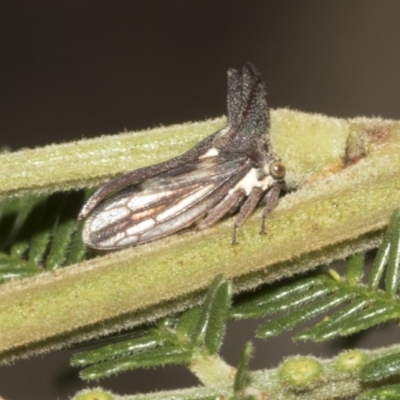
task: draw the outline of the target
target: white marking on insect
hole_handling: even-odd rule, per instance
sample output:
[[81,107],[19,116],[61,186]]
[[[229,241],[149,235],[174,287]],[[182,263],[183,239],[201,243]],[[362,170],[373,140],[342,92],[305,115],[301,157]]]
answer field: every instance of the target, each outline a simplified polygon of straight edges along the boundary
[[203,188],[184,198],[175,205],[167,209],[156,216],[156,220],[159,222],[166,220],[172,216],[177,214],[183,210],[188,206],[191,205],[201,198],[209,191],[212,185],[208,185]]
[[109,225],[113,221],[122,219],[128,216],[131,212],[125,207],[118,207],[110,210],[103,210],[97,217],[92,220],[91,227],[91,231],[94,232],[98,231],[104,228]]
[[249,195],[254,187],[260,187],[264,191],[273,184],[274,180],[269,174],[261,180],[258,179],[257,174],[257,168],[252,168],[245,176],[245,177],[236,184],[234,188],[229,191],[229,194],[231,194],[237,190],[241,189],[245,191],[247,197]]
[[117,199],[113,202],[106,206],[104,208],[105,211],[111,210],[120,207],[125,207],[126,205],[126,199],[124,198],[120,199]]
[[135,211],[161,199],[162,197],[170,195],[173,192],[169,191],[163,191],[165,192],[144,195],[142,194],[139,196],[134,197],[130,199],[127,205],[131,211]]
[[210,157],[214,157],[219,155],[219,153],[218,149],[215,148],[211,148],[204,154],[199,157],[199,159],[202,159]]
[[156,221],[155,220],[150,218],[151,219],[147,219],[127,229],[126,231],[128,235],[131,235],[139,233],[144,230],[146,230],[152,228],[156,223]]
[[199,218],[208,208],[207,203],[202,203],[200,202],[197,207],[193,207],[193,208],[187,211],[182,213],[181,215],[175,216],[171,220],[165,221],[156,226],[152,229],[143,233],[141,236],[141,240],[145,241],[152,240],[157,237],[166,233],[167,232],[175,231],[183,225],[184,226],[191,222],[192,222]]
[[231,129],[230,125],[228,125],[223,128],[219,130],[218,135],[221,137],[226,135]]
[[117,241],[112,236],[109,241],[110,245],[115,245],[116,242],[120,246],[128,246],[137,242],[139,237],[138,235],[132,235],[134,236],[129,236],[121,240]]

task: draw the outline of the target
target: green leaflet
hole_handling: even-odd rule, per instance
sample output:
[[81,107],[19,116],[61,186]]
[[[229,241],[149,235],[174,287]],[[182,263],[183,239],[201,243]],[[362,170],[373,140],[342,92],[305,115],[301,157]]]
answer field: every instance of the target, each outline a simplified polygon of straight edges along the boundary
[[381,388],[370,390],[363,393],[358,396],[357,396],[356,400],[396,400],[400,398],[400,384],[396,384],[394,385],[388,385]]
[[349,284],[354,286],[360,283],[361,280],[363,275],[364,267],[364,255],[362,254],[357,254],[349,259],[346,270],[346,278]]
[[[386,382],[390,378],[397,380],[400,375],[400,354],[397,350],[392,353],[376,358],[371,361],[366,363],[361,369],[360,374],[360,379],[364,382],[368,383],[381,381]],[[385,385],[365,392],[357,396],[357,400],[390,399],[396,399],[400,398],[400,384]]]
[[385,290],[388,296],[394,297],[398,292],[399,288],[400,266],[400,211],[396,210],[393,214],[391,220],[387,229],[387,234],[389,237],[390,243],[390,247],[388,256],[386,277],[385,282]]
[[101,348],[76,354],[71,359],[71,366],[84,366],[105,361],[112,358],[124,356],[128,354],[136,354],[153,348],[163,343],[163,338],[155,333],[148,333],[150,334],[136,338],[120,341],[114,344],[107,345]]
[[175,330],[176,334],[178,340],[184,343],[185,342],[191,341],[194,330],[198,322],[200,314],[203,310],[199,307],[195,307],[184,312],[179,318],[177,322]]
[[381,380],[386,379],[392,376],[400,376],[400,352],[396,352],[391,354],[378,358],[366,364],[362,369],[360,373],[360,378],[365,382],[377,381]]
[[234,384],[234,391],[236,394],[240,394],[250,385],[251,379],[249,372],[249,361],[252,356],[254,349],[253,345],[249,342],[245,344],[239,364],[235,375]]
[[107,345],[97,349],[76,354],[71,359],[71,366],[85,366],[95,364],[82,370],[81,377],[88,380],[103,378],[126,370],[160,365],[189,363],[195,357],[201,358],[214,354],[219,350],[225,329],[231,295],[230,284],[222,275],[218,275],[213,281],[208,291],[203,306],[189,310],[180,315],[178,319],[172,318],[163,319],[153,328],[134,338]]
[[188,362],[192,356],[192,352],[181,348],[177,346],[165,346],[144,352],[143,352],[133,356],[124,357],[117,360],[112,360],[98,364],[96,364],[83,370],[80,375],[84,380],[95,380],[122,372],[131,369],[142,367],[147,367],[170,364],[180,364]]
[[207,293],[206,298],[192,335],[192,340],[193,346],[197,347],[204,346],[210,354],[214,354],[218,351],[221,344],[225,328],[225,323],[230,305],[231,293],[230,285],[226,280],[222,274],[219,274],[214,280]]
[[231,317],[237,320],[249,318],[253,318],[273,314],[280,311],[286,311],[298,307],[315,300],[329,293],[335,287],[333,283],[330,279],[324,276],[318,276],[316,277],[306,278],[292,284],[285,285],[278,289],[271,291],[265,290],[258,294],[235,305],[230,314]]
[[329,310],[329,309],[339,305],[349,299],[350,295],[344,291],[341,291],[328,296],[324,299],[283,316],[265,324],[262,324],[257,330],[257,337],[264,338],[276,335],[292,328],[301,323]]
[[[378,288],[379,283],[383,275],[388,260],[391,242],[390,237],[387,233],[383,239],[381,246],[379,248],[371,269],[368,279],[368,286],[370,290],[374,290]],[[392,218],[391,223],[394,222]],[[387,230],[388,233],[388,227]]]
[[366,307],[368,301],[361,299],[356,299],[349,304],[344,306],[338,311],[325,318],[325,319],[311,328],[305,330],[296,336],[296,340],[308,340],[321,341],[330,339],[339,336],[343,329],[343,324],[350,320],[358,313]]
[[85,257],[86,249],[81,239],[81,232],[82,224],[76,221],[76,217],[87,195],[84,190],[77,192],[69,192],[57,193],[47,196],[28,196],[2,201],[0,205],[0,282],[34,275],[45,270],[51,270],[63,266],[72,264],[80,261]]
[[[362,281],[364,269],[364,254],[358,254],[350,258],[347,263],[345,277],[340,277],[336,271],[330,271],[330,276],[322,274],[284,285],[278,289],[269,292],[265,291],[243,301],[235,306],[229,313],[235,319],[241,319],[265,316],[284,312],[284,314],[261,325],[256,332],[258,337],[265,338],[279,334],[323,313],[328,313],[331,308],[342,307],[329,315],[312,327],[301,332],[296,336],[296,340],[308,340],[321,341],[352,334],[391,320],[400,318],[400,307],[397,296],[399,289],[400,263],[400,210],[394,210],[390,222],[383,239],[382,245],[378,251],[366,284]],[[385,274],[385,290],[378,290],[378,285]]]

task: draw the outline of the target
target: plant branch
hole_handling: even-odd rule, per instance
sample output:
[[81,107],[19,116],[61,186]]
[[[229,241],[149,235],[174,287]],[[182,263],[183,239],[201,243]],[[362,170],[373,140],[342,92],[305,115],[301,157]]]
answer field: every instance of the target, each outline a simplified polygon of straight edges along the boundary
[[[22,355],[43,351],[154,320],[166,314],[179,311],[199,303],[205,290],[215,275],[223,273],[234,283],[233,290],[237,292],[312,268],[320,264],[377,246],[392,211],[398,206],[400,197],[400,123],[391,121],[360,119],[348,121],[286,110],[272,112],[272,133],[276,148],[286,165],[288,186],[301,189],[284,197],[269,219],[266,235],[259,235],[260,213],[256,213],[239,232],[239,245],[232,247],[230,243],[232,224],[230,219],[206,231],[175,235],[156,242],[108,254],[64,269],[46,273],[30,279],[11,282],[3,286],[0,293],[0,359],[5,362]],[[134,134],[126,134],[0,155],[0,193],[5,197],[95,185],[118,173],[165,159],[176,152],[184,151],[222,124],[222,119],[203,123],[189,124]]]
[[[252,395],[257,399],[270,398],[276,400],[328,400],[350,398],[362,392],[376,387],[376,383],[363,381],[362,376],[363,366],[367,363],[385,356],[398,353],[399,348],[397,344],[391,348],[372,350],[358,350],[346,351],[331,359],[321,359],[314,357],[301,357],[297,356],[288,358],[277,368],[249,372],[247,386],[243,390],[243,399],[247,395]],[[167,399],[183,400],[217,398],[232,398],[234,390],[232,379],[221,379],[219,383],[210,386],[170,391],[161,391],[156,393],[132,395],[112,395],[112,400],[130,400]],[[74,400],[85,400],[85,397],[79,398],[85,393],[90,393],[90,390],[85,390],[75,395]],[[99,389],[104,395],[108,393]],[[87,400],[94,397],[87,396]]]

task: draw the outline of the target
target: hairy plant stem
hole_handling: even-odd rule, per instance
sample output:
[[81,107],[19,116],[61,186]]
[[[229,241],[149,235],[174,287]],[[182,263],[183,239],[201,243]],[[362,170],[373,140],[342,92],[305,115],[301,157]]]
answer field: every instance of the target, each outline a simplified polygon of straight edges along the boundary
[[[72,343],[154,320],[166,314],[182,310],[201,301],[204,291],[215,276],[221,272],[234,282],[233,290],[237,292],[313,268],[320,264],[377,246],[392,210],[400,204],[400,123],[375,119],[344,120],[286,110],[277,110],[272,113],[272,135],[278,153],[287,167],[287,186],[300,189],[284,197],[269,219],[266,235],[259,235],[260,213],[256,213],[238,233],[239,245],[230,246],[232,223],[230,219],[206,231],[180,234],[149,244],[111,253],[64,269],[46,273],[30,279],[11,282],[0,288],[0,360],[6,362],[20,356],[60,348]],[[15,196],[30,193],[43,193],[98,184],[111,176],[133,168],[154,163],[186,149],[223,124],[221,119],[132,134],[126,134],[0,155],[0,196]]]
[[219,384],[222,382],[226,383],[231,382],[233,385],[233,380],[236,370],[236,369],[228,364],[216,354],[211,356],[202,356],[194,357],[192,361],[189,366],[190,371],[197,377],[204,386],[214,386]]
[[[321,367],[321,374],[312,382],[303,386],[296,386],[286,381],[283,372],[286,363],[298,360],[298,357],[292,357],[285,360],[281,365],[275,368],[250,372],[249,386],[243,390],[242,396],[253,395],[255,399],[294,400],[329,400],[351,398],[364,390],[374,388],[374,383],[369,384],[361,381],[359,373],[365,362],[373,360],[382,356],[399,352],[399,346],[395,345],[389,348],[373,350],[358,350],[351,352],[344,352],[338,356],[331,359],[320,359],[313,357],[301,357],[316,363]],[[111,398],[115,400],[147,400],[151,399],[180,400],[188,400],[202,398],[228,398],[233,395],[233,383],[230,375],[225,376],[226,365],[218,363],[213,365],[213,371],[218,375],[218,365],[222,366],[220,382],[215,379],[212,384],[201,387],[169,391],[161,391],[157,393],[132,395],[121,395],[113,394]],[[298,371],[292,370],[293,374],[305,375],[304,365],[300,364]],[[78,400],[80,394],[91,392],[86,390],[77,394],[73,400]],[[355,364],[351,363],[353,358],[358,358],[359,362]]]

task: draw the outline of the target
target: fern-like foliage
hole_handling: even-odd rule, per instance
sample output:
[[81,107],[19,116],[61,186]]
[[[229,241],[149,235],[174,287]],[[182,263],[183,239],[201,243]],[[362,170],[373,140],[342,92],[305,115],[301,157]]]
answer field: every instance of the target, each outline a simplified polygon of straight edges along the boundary
[[81,223],[76,222],[76,217],[87,195],[83,190],[73,192],[61,192],[39,197],[29,196],[9,199],[0,203],[0,282],[30,276],[42,271],[55,269],[61,266],[69,265],[80,261],[84,258],[86,251],[81,239]]
[[[320,341],[351,334],[400,317],[400,305],[398,296],[400,269],[400,211],[396,210],[393,214],[368,277],[363,277],[364,265],[364,255],[356,255],[347,262],[345,276],[341,277],[336,271],[322,272],[295,283],[288,283],[272,291],[264,287],[264,292],[237,302],[231,307],[230,285],[221,274],[215,278],[201,307],[191,309],[177,316],[163,319],[151,327],[137,329],[118,342],[74,355],[71,362],[73,366],[82,367],[81,378],[89,380],[98,379],[131,369],[169,364],[183,364],[188,366],[206,386],[214,387],[213,375],[222,381],[222,375],[229,367],[218,356],[228,318],[239,319],[259,317],[284,312],[280,317],[263,324],[257,329],[257,336],[265,338],[287,330],[335,307],[331,315],[295,336],[297,340],[307,340]],[[360,394],[356,399],[400,398],[400,346],[394,346],[379,352],[356,350],[346,352],[331,360],[321,361],[311,357],[291,357],[275,370],[267,371],[263,380],[247,369],[252,350],[251,344],[246,344],[229,392],[223,392],[221,387],[214,389],[213,395],[206,394],[204,398],[215,398],[215,392],[232,399],[257,398],[252,395],[258,391],[269,394],[274,398],[323,398],[339,398]],[[172,398],[203,398],[198,392],[192,396],[188,394]]]
[[214,280],[208,292],[203,306],[192,309],[184,313],[178,318],[170,318],[162,319],[155,327],[144,330],[135,331],[132,338],[94,350],[77,354],[72,357],[71,363],[75,366],[82,366],[93,365],[84,369],[81,373],[82,379],[97,379],[115,374],[121,371],[143,367],[171,364],[182,364],[189,363],[194,357],[198,357],[202,354],[207,356],[216,354],[221,345],[230,303],[231,292],[230,285],[222,275],[218,275]]
[[[322,341],[340,336],[346,336],[385,322],[400,318],[400,305],[398,296],[400,273],[400,213],[397,209],[393,215],[366,282],[363,281],[364,263],[364,256],[359,254],[349,259],[346,266],[346,274],[342,277],[335,271],[331,270],[329,275],[321,274],[286,285],[276,290],[261,293],[236,305],[231,311],[231,317],[238,320],[242,319],[269,316],[281,312],[285,314],[259,326],[257,336],[261,338],[266,338],[279,334],[334,308],[336,311],[325,317],[314,326],[303,331],[296,336],[296,340],[305,340]],[[381,283],[383,288],[378,288]]]

